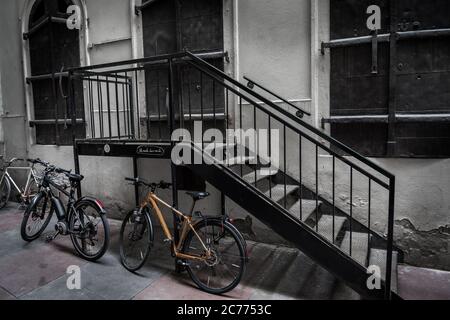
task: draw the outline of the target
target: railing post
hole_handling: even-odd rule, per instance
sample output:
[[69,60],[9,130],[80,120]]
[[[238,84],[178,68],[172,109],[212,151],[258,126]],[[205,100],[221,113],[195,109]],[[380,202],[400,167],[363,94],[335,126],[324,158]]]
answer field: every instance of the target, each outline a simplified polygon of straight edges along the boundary
[[391,300],[391,291],[392,269],[392,259],[393,251],[394,233],[395,211],[395,188],[396,180],[394,176],[390,177],[389,202],[389,216],[388,226],[387,249],[386,267],[385,284],[385,300]]
[[[80,168],[79,157],[78,146],[76,140],[76,130],[77,120],[75,100],[75,94],[74,89],[75,91],[73,80],[73,72],[69,71],[68,76],[68,88],[69,93],[68,106],[69,110],[68,110],[71,115],[71,129],[73,149],[74,159],[74,168],[76,174],[80,174]],[[78,199],[82,197],[81,183],[79,183],[77,189],[77,193]]]
[[[171,136],[175,129],[174,96],[174,76],[173,61],[171,57],[169,60],[168,88],[169,90],[169,111],[168,115],[169,119],[169,137],[171,140]],[[171,162],[172,187],[173,207],[177,210],[179,204],[178,197],[177,176],[177,172],[175,164]],[[179,229],[178,231],[179,224],[179,220],[178,216],[174,212],[173,216],[174,226],[174,240],[177,245],[179,241]],[[175,142],[171,141],[172,149],[174,146]]]

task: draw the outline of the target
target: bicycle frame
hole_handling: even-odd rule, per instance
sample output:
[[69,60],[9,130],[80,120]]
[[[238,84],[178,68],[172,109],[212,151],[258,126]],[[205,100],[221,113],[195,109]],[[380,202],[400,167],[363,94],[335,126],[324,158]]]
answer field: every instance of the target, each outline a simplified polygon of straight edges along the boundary
[[[155,211],[158,219],[163,229],[163,231],[168,240],[172,242],[174,254],[175,254],[176,258],[187,260],[193,260],[204,261],[210,258],[211,254],[210,250],[206,246],[205,244],[196,231],[192,223],[192,217],[187,216],[180,211],[174,208],[165,202],[157,196],[151,191],[147,196],[146,200],[142,204],[140,208],[143,209],[150,204]],[[183,225],[182,225],[179,243],[175,243],[174,238],[170,231],[165,219],[158,205],[159,203],[171,210],[180,217],[183,221]],[[205,256],[188,255],[181,253],[182,246],[190,230],[192,230],[202,245],[206,252]]]
[[[36,178],[36,173],[33,166],[29,167],[8,167],[5,169],[1,179],[0,180],[0,184],[2,183],[5,178],[6,178],[10,181],[17,192],[21,194],[22,197],[26,197],[30,187],[33,180],[38,186],[38,182]],[[22,191],[15,181],[11,176],[9,172],[10,170],[17,171],[28,171],[28,175],[26,184],[24,189]]]

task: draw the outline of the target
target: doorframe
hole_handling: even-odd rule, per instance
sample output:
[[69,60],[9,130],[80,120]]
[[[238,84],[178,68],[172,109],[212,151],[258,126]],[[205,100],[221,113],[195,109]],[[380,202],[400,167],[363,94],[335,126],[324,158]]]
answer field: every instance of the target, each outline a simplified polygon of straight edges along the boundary
[[[238,30],[238,0],[222,0],[223,2],[222,8],[223,12],[223,48],[224,52],[228,52],[230,62],[224,61],[224,72],[238,80],[239,72],[239,66],[238,45],[239,41]],[[130,0],[131,25],[132,43],[132,55],[133,59],[145,58],[144,57],[143,21],[141,13],[137,15],[134,8],[142,4],[144,0]],[[139,72],[139,77],[140,105],[145,107],[140,108],[140,117],[147,117],[145,78],[143,72]],[[230,128],[234,126],[235,108],[229,108],[228,121],[231,123]]]
[[[33,120],[35,119],[34,105],[34,101],[32,85],[27,83],[26,78],[31,77],[31,64],[29,40],[23,39],[22,35],[29,31],[29,20],[32,9],[37,0],[28,0],[24,2],[21,14],[19,18],[21,25],[22,59],[24,82],[24,86],[27,122]],[[72,0],[74,5],[78,5],[81,9],[82,21],[80,30],[78,30],[79,35],[80,65],[90,66],[91,62],[91,57],[88,48],[90,39],[89,34],[89,20],[87,11],[86,0]],[[28,149],[36,145],[36,129],[29,127],[28,122],[26,128],[26,135],[28,138]]]

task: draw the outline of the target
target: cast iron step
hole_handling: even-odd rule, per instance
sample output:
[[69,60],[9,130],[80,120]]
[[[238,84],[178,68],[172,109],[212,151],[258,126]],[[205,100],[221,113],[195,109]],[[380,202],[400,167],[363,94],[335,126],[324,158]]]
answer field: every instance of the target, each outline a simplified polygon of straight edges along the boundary
[[[365,267],[367,266],[368,250],[368,234],[355,232],[351,233],[350,232],[346,232],[344,239],[342,243],[341,248],[345,253],[349,255],[360,264]],[[351,243],[351,255],[350,252],[350,241]]]
[[338,216],[334,217],[334,239],[333,236],[333,216],[329,215],[323,215],[320,219],[318,223],[318,228],[314,227],[313,229],[318,231],[318,233],[332,243],[335,243],[340,232],[344,224],[347,220],[346,218]]
[[[387,251],[380,249],[371,249],[370,251],[369,266],[375,265],[380,267],[381,273],[381,278],[385,281],[386,269],[386,263]],[[397,273],[398,259],[398,252],[394,250],[392,258],[392,277],[391,275],[392,283],[391,281],[392,286],[391,291],[397,293],[397,287],[398,289],[397,280],[398,271]]]
[[273,201],[278,203],[280,201],[286,196],[284,195],[289,195],[294,192],[294,191],[299,189],[299,185],[287,185],[285,190],[285,185],[277,185],[272,188],[273,189],[266,191],[265,195],[273,200]]
[[[299,217],[300,217],[300,212],[302,216],[301,219],[303,222],[307,221],[312,214],[322,205],[322,202],[318,201],[318,207],[315,200],[300,200],[294,204],[289,210],[294,216]],[[300,206],[302,206],[301,211],[300,210]]]

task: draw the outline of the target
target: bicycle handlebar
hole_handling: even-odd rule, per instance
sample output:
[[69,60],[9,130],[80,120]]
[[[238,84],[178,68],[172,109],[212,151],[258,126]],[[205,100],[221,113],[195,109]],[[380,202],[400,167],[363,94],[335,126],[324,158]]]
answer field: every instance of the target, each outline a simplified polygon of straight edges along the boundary
[[27,163],[28,162],[32,164],[39,164],[46,167],[50,166],[50,163],[40,160],[42,159],[36,158],[38,159],[27,159]]
[[170,183],[166,183],[168,182],[161,181],[158,183],[148,183],[141,179],[142,178],[136,177],[138,178],[125,178],[125,181],[131,182],[136,185],[143,185],[153,189],[168,189],[173,185]]

